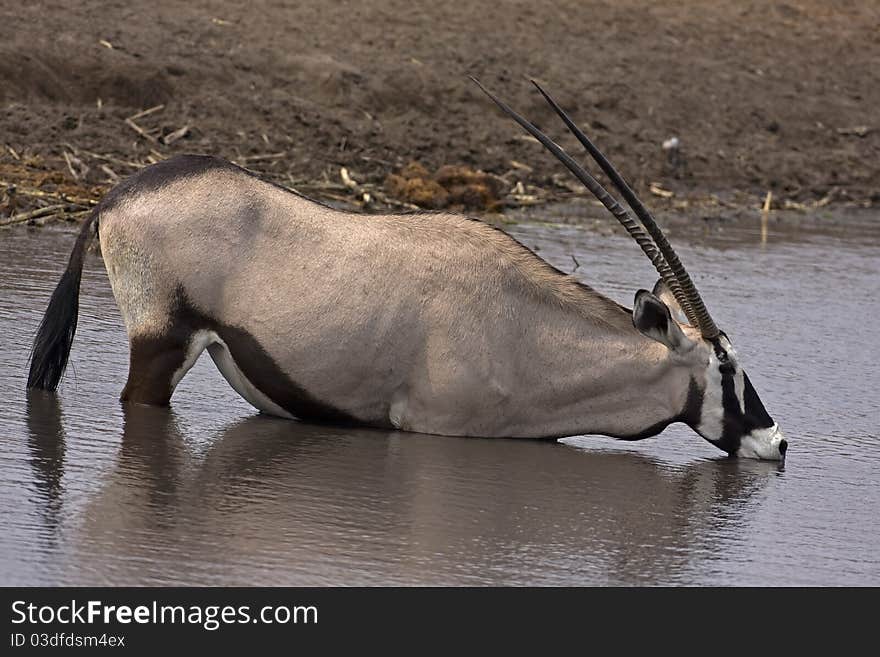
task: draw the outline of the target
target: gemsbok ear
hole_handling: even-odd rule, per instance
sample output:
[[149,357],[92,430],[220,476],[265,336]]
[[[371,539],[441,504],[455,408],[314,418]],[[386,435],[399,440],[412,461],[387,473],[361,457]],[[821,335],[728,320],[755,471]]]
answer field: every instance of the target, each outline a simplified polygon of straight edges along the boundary
[[683,332],[677,322],[672,319],[669,307],[654,295],[643,288],[636,293],[633,314],[633,324],[638,331],[647,337],[661,343],[673,351],[680,352],[686,352],[695,344]]
[[652,293],[655,296],[668,307],[674,319],[681,324],[686,325],[690,324],[683,310],[672,292],[662,278],[657,280]]

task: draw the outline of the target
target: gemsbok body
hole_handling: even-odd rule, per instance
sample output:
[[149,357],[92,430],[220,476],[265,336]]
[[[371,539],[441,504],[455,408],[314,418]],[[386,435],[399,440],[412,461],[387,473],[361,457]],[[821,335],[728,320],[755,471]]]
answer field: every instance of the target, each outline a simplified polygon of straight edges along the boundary
[[616,171],[552,100],[544,94],[629,202],[641,222],[637,222],[597,181],[535,127],[492,96],[497,104],[550,149],[618,217],[662,275],[653,291],[639,290],[631,311],[549,265],[508,235],[483,223],[453,214],[362,215],[330,208],[264,180],[226,161],[204,156],[178,156],[141,170],[108,193],[82,228],[64,274],[51,300],[34,343],[28,387],[55,390],[65,369],[76,326],[81,269],[88,245],[96,235],[130,342],[130,368],[121,399],[128,403],[167,405],[178,383],[206,349],[229,384],[256,409],[277,416],[459,436],[550,438],[590,433],[634,440],[656,434],[672,422],[683,422],[730,455],[782,460],[788,445],[740,366],[729,339],[716,328],[686,271],[651,217]]

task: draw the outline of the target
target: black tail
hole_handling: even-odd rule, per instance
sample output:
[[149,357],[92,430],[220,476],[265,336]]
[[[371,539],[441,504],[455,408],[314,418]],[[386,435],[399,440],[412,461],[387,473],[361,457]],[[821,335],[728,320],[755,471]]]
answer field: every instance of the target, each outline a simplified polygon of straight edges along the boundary
[[55,391],[66,367],[77,325],[79,302],[79,290],[85,253],[93,238],[97,234],[98,212],[96,209],[83,225],[70,256],[68,265],[53,293],[32,346],[27,387]]

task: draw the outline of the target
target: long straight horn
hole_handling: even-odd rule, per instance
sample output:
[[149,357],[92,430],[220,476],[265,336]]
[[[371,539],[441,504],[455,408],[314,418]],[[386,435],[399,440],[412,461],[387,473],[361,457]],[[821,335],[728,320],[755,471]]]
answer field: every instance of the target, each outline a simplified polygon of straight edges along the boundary
[[712,339],[718,336],[719,332],[695,286],[676,253],[650,213],[616,169],[593,143],[573,122],[555,101],[536,81],[531,81],[557,113],[566,125],[599,165],[637,215],[656,244],[677,281],[678,285],[669,287],[693,324],[699,328],[704,338]]
[[[487,90],[476,78],[470,77],[484,93],[501,109],[518,123],[564,164],[574,176],[579,179],[617,219],[638,244],[654,265],[661,277],[671,289],[679,288],[677,280],[651,238],[641,227],[637,220],[612,196],[604,188],[592,175],[581,167],[560,147],[536,127]],[[682,303],[682,309],[687,307]]]
[[[662,251],[661,243],[667,241],[645,207],[616,169],[570,118],[567,114],[545,90],[533,78],[531,81],[575,136],[596,161],[636,214],[652,236],[655,243]],[[694,311],[677,277],[664,256],[663,261],[664,271],[661,276],[692,324],[699,327]],[[655,232],[660,235],[659,241]]]

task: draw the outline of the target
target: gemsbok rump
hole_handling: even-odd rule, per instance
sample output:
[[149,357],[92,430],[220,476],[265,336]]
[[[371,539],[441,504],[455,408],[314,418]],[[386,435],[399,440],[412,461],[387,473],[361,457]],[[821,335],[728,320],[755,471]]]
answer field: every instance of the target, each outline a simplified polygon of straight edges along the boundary
[[79,290],[84,254],[97,235],[112,289],[124,321],[130,344],[130,365],[122,402],[167,405],[176,386],[205,349],[234,390],[260,411],[278,416],[459,436],[550,438],[591,433],[633,440],[655,435],[672,422],[683,422],[729,455],[780,460],[788,445],[749,381],[727,336],[716,327],[688,274],[649,212],[614,168],[547,93],[538,89],[622,194],[638,220],[554,142],[486,90],[495,103],[551,151],[620,221],[661,275],[653,291],[639,290],[631,311],[553,267],[507,235],[479,221],[452,214],[363,215],[329,208],[214,157],[181,155],[141,170],[110,191],[83,225],[62,278],[53,293],[33,345],[28,387],[55,390],[65,369],[77,323]]

